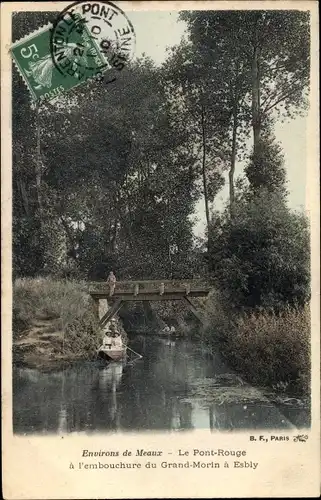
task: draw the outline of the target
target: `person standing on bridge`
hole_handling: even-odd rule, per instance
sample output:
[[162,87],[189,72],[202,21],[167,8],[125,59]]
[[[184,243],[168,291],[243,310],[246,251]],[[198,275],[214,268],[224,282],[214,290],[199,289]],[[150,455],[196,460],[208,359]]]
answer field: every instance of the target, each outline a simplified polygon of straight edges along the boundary
[[107,283],[109,283],[109,296],[112,296],[114,293],[116,282],[116,278],[113,272],[114,271],[111,271],[107,279]]

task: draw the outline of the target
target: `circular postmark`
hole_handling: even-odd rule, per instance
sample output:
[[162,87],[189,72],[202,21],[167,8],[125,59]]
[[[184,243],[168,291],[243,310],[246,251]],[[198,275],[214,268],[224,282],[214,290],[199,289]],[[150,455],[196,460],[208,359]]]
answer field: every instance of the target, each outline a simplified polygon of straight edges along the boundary
[[110,72],[109,82],[116,80],[115,75],[124,68],[126,64],[133,57],[135,49],[135,34],[132,24],[126,15],[119,7],[108,1],[95,2],[91,1],[78,1],[61,11],[53,25],[50,38],[50,50],[53,63],[62,76],[74,78],[78,83],[92,78],[102,80],[104,73]]

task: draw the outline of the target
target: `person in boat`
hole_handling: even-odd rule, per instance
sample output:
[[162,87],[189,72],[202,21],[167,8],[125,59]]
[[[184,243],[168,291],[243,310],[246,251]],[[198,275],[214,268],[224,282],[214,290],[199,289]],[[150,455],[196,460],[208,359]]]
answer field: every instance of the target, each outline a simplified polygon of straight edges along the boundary
[[122,348],[122,339],[120,334],[118,332],[113,338],[113,346],[116,348],[120,348],[118,349]]
[[103,339],[103,346],[111,348],[113,340],[112,335],[110,331],[106,331],[106,332]]
[[171,334],[175,334],[176,332],[176,330],[174,326],[172,325],[170,329]]
[[118,334],[117,327],[117,320],[114,318],[113,317],[110,323],[110,330],[113,335],[114,337],[116,333],[117,334]]
[[116,282],[117,281],[115,276],[113,272],[112,270],[108,275],[107,282],[109,285],[109,294],[111,297],[114,293]]
[[170,329],[168,325],[164,327],[163,332],[166,333],[170,333]]

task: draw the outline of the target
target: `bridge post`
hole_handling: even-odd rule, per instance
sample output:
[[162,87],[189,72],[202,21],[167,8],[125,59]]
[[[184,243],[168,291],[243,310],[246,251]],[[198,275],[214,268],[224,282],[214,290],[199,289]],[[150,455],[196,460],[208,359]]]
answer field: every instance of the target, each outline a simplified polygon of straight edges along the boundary
[[92,301],[92,305],[94,317],[99,321],[100,320],[99,315],[99,299],[98,299],[95,297],[91,297]]
[[102,298],[100,299],[99,300],[99,318],[100,324],[102,319],[106,314],[107,314],[110,308],[108,303],[108,299],[106,298]]

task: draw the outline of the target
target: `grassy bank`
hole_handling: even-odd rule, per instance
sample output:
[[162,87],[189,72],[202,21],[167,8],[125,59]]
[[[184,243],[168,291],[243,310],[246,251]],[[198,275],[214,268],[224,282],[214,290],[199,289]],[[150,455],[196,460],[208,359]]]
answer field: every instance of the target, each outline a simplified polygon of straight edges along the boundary
[[90,358],[95,355],[97,347],[101,339],[97,322],[93,314],[85,283],[63,280],[53,280],[49,278],[43,278],[33,279],[25,278],[15,280],[13,288],[13,359],[15,363],[32,366],[47,367],[77,359]]
[[219,302],[218,298],[214,296],[207,303],[207,325],[205,334],[208,341],[219,350],[230,366],[238,372],[249,382],[257,385],[270,387],[278,391],[308,395],[310,390],[310,312],[308,306],[300,309],[285,308],[281,313],[277,314],[271,311],[266,311],[232,316]]

